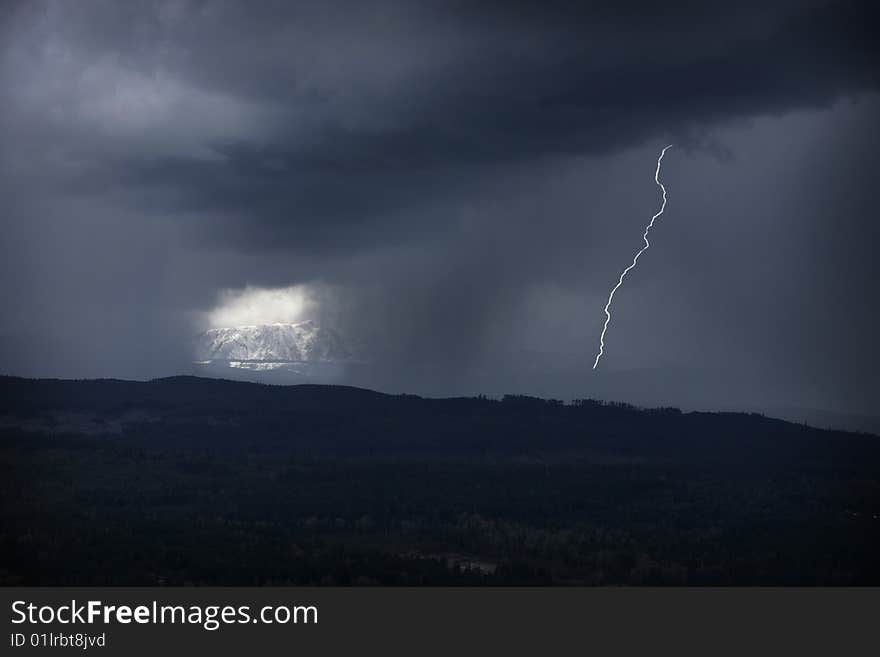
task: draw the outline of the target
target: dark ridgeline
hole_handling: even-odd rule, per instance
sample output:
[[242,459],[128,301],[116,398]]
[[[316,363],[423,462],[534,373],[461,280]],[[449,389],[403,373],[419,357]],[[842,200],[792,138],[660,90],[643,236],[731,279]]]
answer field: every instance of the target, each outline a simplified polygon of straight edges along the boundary
[[332,386],[271,386],[184,377],[145,382],[32,380],[0,377],[0,582],[7,584],[776,584],[880,584],[880,439],[873,435],[825,431],[750,414],[693,413],[587,401],[571,404],[525,397],[432,399]]

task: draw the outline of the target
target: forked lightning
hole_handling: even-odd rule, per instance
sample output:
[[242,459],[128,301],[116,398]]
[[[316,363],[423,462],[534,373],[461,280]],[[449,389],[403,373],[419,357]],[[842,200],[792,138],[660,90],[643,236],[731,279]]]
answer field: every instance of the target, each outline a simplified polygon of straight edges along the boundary
[[604,309],[606,317],[600,338],[600,347],[593,366],[594,371],[604,353],[604,338],[611,318],[610,309],[615,293],[622,284],[627,273],[635,267],[639,258],[645,250],[649,248],[650,244],[647,238],[650,230],[654,224],[655,220],[662,215],[665,209],[667,200],[667,196],[665,187],[659,180],[659,176],[662,160],[665,153],[672,145],[670,144],[663,148],[658,159],[655,174],[655,183],[662,189],[662,204],[660,209],[651,219],[644,231],[643,238],[645,245],[636,253],[631,264],[623,270],[617,283],[611,291]]

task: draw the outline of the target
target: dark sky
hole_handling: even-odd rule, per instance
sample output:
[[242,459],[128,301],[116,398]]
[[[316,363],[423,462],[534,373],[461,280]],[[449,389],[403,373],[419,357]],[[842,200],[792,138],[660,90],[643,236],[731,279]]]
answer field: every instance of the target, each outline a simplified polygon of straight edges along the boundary
[[[192,338],[230,302],[299,285],[312,298],[307,310],[372,355],[376,388],[437,394],[527,392],[571,398],[603,393],[620,398],[731,406],[770,403],[871,414],[880,400],[876,195],[880,165],[880,59],[873,2],[327,2],[4,2],[0,11],[0,294],[0,372],[37,376],[146,378],[188,371]],[[671,142],[661,174],[670,198],[649,248],[617,294],[600,369],[592,371],[608,291],[641,244],[641,232],[660,202],[653,176],[658,151]]]

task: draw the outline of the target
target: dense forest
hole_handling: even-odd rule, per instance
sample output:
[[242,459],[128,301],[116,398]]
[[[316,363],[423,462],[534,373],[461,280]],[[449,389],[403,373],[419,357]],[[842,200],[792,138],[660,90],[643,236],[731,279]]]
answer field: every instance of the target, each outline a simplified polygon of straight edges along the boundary
[[880,437],[822,430],[752,414],[683,413],[676,409],[643,409],[591,400],[568,403],[526,397],[431,399],[334,386],[274,386],[184,377],[145,382],[32,380],[0,377],[0,582],[5,585],[116,584],[276,585],[281,584],[355,585],[536,584],[635,585],[880,584]]

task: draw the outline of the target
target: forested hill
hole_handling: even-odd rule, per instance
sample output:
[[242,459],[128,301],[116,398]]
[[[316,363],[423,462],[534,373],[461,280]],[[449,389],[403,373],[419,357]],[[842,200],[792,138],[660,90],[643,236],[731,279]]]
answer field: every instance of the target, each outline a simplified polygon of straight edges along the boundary
[[353,388],[311,385],[280,387],[185,377],[146,382],[0,379],[0,584],[637,584],[880,584],[880,437],[821,430],[751,414],[692,413],[586,401],[571,404],[525,397],[437,399],[389,395]]
[[0,411],[4,424],[25,426],[52,433],[119,433],[219,446],[237,442],[285,442],[292,447],[357,450],[540,450],[591,446],[612,449],[675,450],[680,458],[732,458],[754,462],[764,458],[846,457],[880,449],[880,441],[869,435],[821,430],[749,413],[683,413],[674,408],[641,409],[621,403],[581,400],[572,403],[521,396],[435,399],[406,395],[390,395],[353,387],[318,385],[274,386],[183,376],[144,382],[112,380],[35,380],[0,376]]

